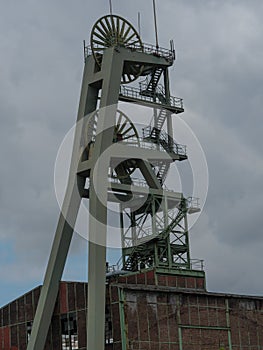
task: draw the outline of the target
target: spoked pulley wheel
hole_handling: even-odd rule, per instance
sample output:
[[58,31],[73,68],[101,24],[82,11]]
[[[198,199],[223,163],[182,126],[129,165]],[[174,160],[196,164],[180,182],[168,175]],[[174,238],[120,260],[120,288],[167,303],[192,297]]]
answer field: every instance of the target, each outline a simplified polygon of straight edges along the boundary
[[119,110],[117,110],[116,118],[116,122],[114,132],[114,136],[116,139],[116,141],[125,141],[135,143],[137,143],[139,147],[139,136],[137,131],[134,125],[126,114]]
[[[140,143],[139,140],[139,136],[137,131],[134,125],[131,121],[126,114],[119,110],[117,110],[116,118],[116,122],[114,130],[114,142],[120,142],[131,143],[139,147]],[[113,171],[113,175],[118,177],[120,180],[129,177],[136,169],[136,160],[132,159],[127,159],[118,165]]]
[[[90,42],[93,55],[98,65],[101,66],[103,51],[107,48],[117,46],[115,47],[119,47],[132,48],[136,50],[142,51],[143,45],[139,35],[134,27],[125,19],[119,16],[113,15],[106,15],[98,20],[93,27],[91,34],[91,38]],[[142,71],[143,67],[142,65],[134,63],[125,63],[122,76],[122,82],[123,84],[131,82],[138,78]]]
[[[139,135],[134,125],[126,114],[119,110],[117,110],[116,115],[114,129],[113,142],[119,142],[128,143],[138,147],[140,146],[140,142]],[[85,130],[84,141],[87,147],[90,147],[90,145],[94,144],[96,138],[99,113],[98,111],[95,111],[90,117],[85,126]],[[136,167],[136,161],[132,159],[128,159],[120,163],[115,169],[112,169],[112,176],[120,178],[125,177],[131,175],[135,171]]]

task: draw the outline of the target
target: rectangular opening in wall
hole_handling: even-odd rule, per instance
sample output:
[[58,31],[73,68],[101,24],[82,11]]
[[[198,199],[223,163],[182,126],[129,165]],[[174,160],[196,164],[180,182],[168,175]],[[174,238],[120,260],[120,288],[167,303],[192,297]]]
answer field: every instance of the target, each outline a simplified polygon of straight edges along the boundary
[[29,342],[31,334],[32,328],[32,321],[28,322],[27,323],[27,344]]
[[61,315],[61,328],[62,346],[62,350],[75,350],[79,349],[78,344],[78,337],[77,326],[76,313],[69,313],[71,314],[67,314]]
[[108,344],[112,344],[113,342],[112,326],[112,322],[110,310],[108,306],[106,306],[105,313],[105,343]]

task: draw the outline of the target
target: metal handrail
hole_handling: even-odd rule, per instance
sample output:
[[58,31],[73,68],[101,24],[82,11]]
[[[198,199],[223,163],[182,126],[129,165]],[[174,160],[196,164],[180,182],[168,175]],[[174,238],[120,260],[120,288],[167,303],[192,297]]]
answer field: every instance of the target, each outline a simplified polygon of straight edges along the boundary
[[181,98],[171,96],[168,100],[167,98],[165,103],[163,103],[158,97],[158,92],[153,92],[150,96],[142,94],[142,90],[139,88],[133,87],[129,87],[121,85],[120,88],[120,95],[126,97],[135,99],[147,102],[152,102],[155,98],[157,99],[154,103],[165,106],[168,106],[183,109],[183,99]]
[[[137,52],[140,52],[153,55],[158,57],[162,57],[166,59],[167,61],[172,62],[176,59],[175,52],[176,51],[168,49],[164,48],[161,48],[151,44],[144,43],[140,44],[136,43],[132,43],[127,46],[124,46],[127,48]],[[85,44],[84,49],[85,60],[88,56],[92,55],[92,50],[90,45],[86,46]],[[105,49],[101,49],[101,51],[97,51],[97,52],[102,54],[104,50]],[[116,44],[115,47],[122,46]]]
[[[147,90],[148,86],[149,86],[150,80],[147,76],[146,79],[141,82],[139,82],[139,86],[141,91],[143,91]],[[165,89],[163,85],[159,84],[158,84],[155,89],[155,92],[158,94],[160,94],[164,96],[165,99]]]
[[[132,185],[134,185],[140,187],[145,187],[149,188],[149,186],[146,180],[132,177]],[[113,176],[109,175],[110,182],[114,183],[119,184],[119,178],[117,176]],[[162,186],[164,191],[174,193],[176,192],[171,189],[169,189],[164,183]]]
[[190,262],[190,267],[193,271],[194,270],[204,271],[204,260],[200,259],[191,259]]
[[187,205],[188,209],[200,209],[200,198],[196,197],[188,197],[187,200]]
[[[118,142],[128,143],[132,146],[135,146],[147,149],[157,150],[160,151],[167,152],[167,151],[160,143],[160,145],[156,143],[157,142],[148,141],[148,142],[143,138],[137,138],[133,137],[135,138],[131,138]],[[186,146],[184,145],[178,144],[173,141],[173,145],[170,145],[169,147],[169,151],[178,155],[181,155],[186,156]],[[139,144],[135,142],[137,141],[135,140],[139,140]],[[160,146],[162,147],[160,149],[159,145]]]
[[[157,137],[152,139],[154,139],[156,144],[161,145],[165,151],[169,150],[167,151],[174,153],[178,155],[186,156],[187,154],[186,150],[186,146],[177,143],[167,134],[162,130],[160,130],[156,128],[153,128],[151,125],[144,128],[143,129],[143,138],[145,141],[145,138],[150,138],[153,132],[154,133],[155,132]],[[167,145],[166,149],[162,144],[162,140]]]
[[[200,271],[204,271],[204,260],[202,259],[190,259],[190,270]],[[115,265],[109,266],[108,269],[109,272],[120,271],[121,271],[123,267],[122,264],[122,256],[121,256]],[[178,265],[177,268],[181,270],[188,270],[189,268],[185,265]],[[154,263],[153,266],[151,267],[154,267]]]

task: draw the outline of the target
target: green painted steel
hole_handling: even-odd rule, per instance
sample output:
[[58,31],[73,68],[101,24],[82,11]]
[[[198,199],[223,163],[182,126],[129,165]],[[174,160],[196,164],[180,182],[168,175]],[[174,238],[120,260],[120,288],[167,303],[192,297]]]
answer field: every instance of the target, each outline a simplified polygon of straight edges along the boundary
[[179,350],[183,350],[183,344],[182,333],[182,329],[180,325],[181,323],[180,306],[180,297],[178,294],[176,297],[176,316],[178,327],[178,332],[179,346]]
[[125,300],[124,291],[122,288],[118,288],[119,306],[120,321],[121,331],[121,338],[122,350],[127,350],[127,328],[125,320],[125,310],[124,312]]
[[[96,96],[99,92],[93,89],[88,94],[88,86],[86,82],[87,77],[94,71],[94,65],[91,61],[90,64],[85,66],[77,121],[78,121],[78,126],[75,131],[74,142],[66,194],[63,202],[62,209],[59,219],[49,260],[34,320],[30,340],[26,350],[40,350],[44,349],[45,343],[59,288],[59,282],[61,279],[72,236],[77,215],[81,200],[81,193],[83,193],[85,180],[76,175],[79,161],[79,155],[81,147],[81,142],[82,126],[85,115],[96,109]],[[87,106],[86,101],[89,94],[90,102]]]
[[[170,93],[168,68],[174,63],[175,57],[174,51],[143,44],[135,29],[123,18],[113,15],[101,17],[92,29],[91,41],[91,51],[85,47],[85,64],[73,151],[68,185],[63,206],[63,212],[60,216],[31,335],[27,350],[43,350],[63,270],[82,198],[89,198],[89,241],[87,349],[104,350],[106,245],[107,239],[107,202],[120,203],[120,222],[122,238],[122,268],[130,272],[154,268],[170,273],[204,277],[204,272],[193,270],[190,256],[187,217],[189,211],[187,199],[181,193],[167,190],[164,183],[171,165],[176,161],[183,161],[187,159],[185,146],[179,145],[173,140],[173,131],[171,113],[177,114],[183,112],[182,99],[171,97]],[[120,124],[121,118],[116,118],[118,101],[123,101],[147,105],[154,109],[153,123],[142,130],[143,137],[139,139],[139,134],[131,119],[127,118]],[[96,123],[93,119],[95,133],[89,144],[84,144],[86,128],[84,117],[98,108],[100,109]],[[120,317],[122,330],[122,350],[127,349],[127,338],[124,311],[124,291],[119,290]],[[140,77],[139,88],[123,85],[132,82]],[[141,175],[139,182],[133,177],[137,170]],[[89,189],[84,188],[89,177]],[[180,326],[179,334],[181,339],[182,335]],[[151,223],[150,231],[146,226]],[[128,228],[124,227],[128,220]],[[162,109],[157,111],[156,106]],[[126,25],[129,29],[124,31]],[[85,152],[86,158],[82,159]]]
[[225,301],[226,307],[226,318],[228,330],[228,342],[229,350],[232,350],[232,346],[231,333],[230,316],[229,302],[227,298]]
[[211,326],[206,326],[190,325],[182,325],[178,326],[181,328],[192,329],[196,329],[213,330],[222,330],[227,331],[230,329],[227,327]]

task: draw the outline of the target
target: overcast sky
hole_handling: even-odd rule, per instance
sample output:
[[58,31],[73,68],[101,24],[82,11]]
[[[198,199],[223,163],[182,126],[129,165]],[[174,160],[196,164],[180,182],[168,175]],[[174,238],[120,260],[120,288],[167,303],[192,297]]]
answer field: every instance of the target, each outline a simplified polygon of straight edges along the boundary
[[[210,180],[207,202],[200,218],[191,231],[191,245],[192,257],[204,259],[208,290],[213,291],[262,295],[263,287],[262,271],[263,231],[263,167],[262,144],[263,124],[262,120],[263,80],[263,1],[257,0],[157,0],[160,45],[168,48],[171,37],[175,40],[177,59],[175,67],[171,69],[171,87],[173,94],[184,98],[185,112],[183,117],[198,137],[207,158]],[[0,40],[0,116],[1,120],[0,155],[0,207],[0,306],[42,283],[59,213],[54,191],[53,180],[54,165],[58,148],[68,130],[72,127],[76,118],[83,68],[82,39],[89,41],[89,33],[96,20],[108,12],[108,0],[57,0],[35,1],[1,0]],[[152,0],[112,0],[114,12],[123,16],[136,25],[138,11],[142,12],[141,30],[143,41],[154,43]],[[87,273],[87,255],[83,239],[75,235],[66,269],[63,278],[85,280]],[[110,251],[109,259],[117,255]]]

